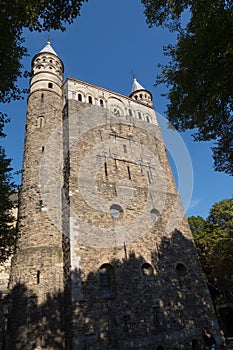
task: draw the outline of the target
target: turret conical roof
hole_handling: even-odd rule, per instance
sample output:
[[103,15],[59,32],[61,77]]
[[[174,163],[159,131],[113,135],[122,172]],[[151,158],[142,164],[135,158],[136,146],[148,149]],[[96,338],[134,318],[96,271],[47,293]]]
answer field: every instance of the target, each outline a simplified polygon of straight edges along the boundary
[[131,95],[134,91],[135,92],[139,90],[146,90],[136,79],[135,77],[133,80],[132,90],[131,88]]
[[46,53],[51,53],[57,56],[58,56],[57,54],[52,47],[50,43],[50,41],[48,41],[46,45],[40,52],[41,53],[45,52]]

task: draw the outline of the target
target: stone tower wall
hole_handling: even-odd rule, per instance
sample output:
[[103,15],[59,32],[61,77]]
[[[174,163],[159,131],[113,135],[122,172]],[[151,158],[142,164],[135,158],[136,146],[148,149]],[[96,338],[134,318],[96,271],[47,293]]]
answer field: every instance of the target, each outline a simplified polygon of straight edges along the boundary
[[[202,330],[207,324],[217,332],[218,328],[209,294],[197,256],[193,240],[174,181],[161,134],[154,111],[148,107],[118,94],[69,78],[63,87],[67,102],[64,109],[64,119],[66,124],[64,138],[64,148],[65,170],[67,186],[66,199],[70,217],[66,227],[66,234],[70,239],[71,268],[72,332],[73,349],[154,349],[161,345],[166,349],[188,349],[197,344],[201,344]],[[111,215],[111,205],[120,206],[118,216]],[[105,273],[108,268],[108,278],[103,281],[100,273]],[[151,116],[148,123],[146,115]],[[104,100],[104,105],[100,103],[100,99]],[[89,96],[93,96],[90,104]]]
[[[64,345],[63,320],[64,315],[63,296],[64,290],[62,232],[62,201],[63,169],[62,122],[62,71],[56,72],[58,64],[62,67],[61,61],[53,54],[42,53],[35,56],[33,62],[30,94],[28,99],[22,183],[22,188],[20,197],[18,231],[18,240],[16,253],[12,261],[12,268],[10,284],[12,291],[13,306],[11,324],[10,328],[11,332],[7,345],[9,349],[35,349],[39,346],[49,349],[63,349]],[[52,191],[52,196],[47,196],[48,188]]]

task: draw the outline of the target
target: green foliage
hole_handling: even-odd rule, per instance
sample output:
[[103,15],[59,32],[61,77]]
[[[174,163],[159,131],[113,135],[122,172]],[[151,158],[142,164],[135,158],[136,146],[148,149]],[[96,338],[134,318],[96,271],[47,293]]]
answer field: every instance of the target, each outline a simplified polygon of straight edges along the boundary
[[16,231],[13,225],[15,219],[12,213],[13,203],[11,198],[15,191],[14,185],[11,180],[11,173],[12,169],[10,166],[11,160],[6,158],[4,149],[0,146],[0,263],[3,263],[13,252],[15,244],[16,238]]
[[[75,18],[80,14],[80,9],[83,2],[88,0],[52,0],[48,1],[42,0],[1,0],[0,23],[0,66],[1,70],[0,83],[0,103],[7,103],[13,100],[20,99],[25,91],[24,89],[20,89],[17,83],[18,79],[28,73],[24,73],[21,61],[24,56],[27,55],[27,50],[24,46],[23,29],[27,28],[32,31],[49,31],[52,29],[65,31],[64,23],[72,23]],[[2,129],[1,121],[4,122],[6,116],[0,112],[0,132]]]
[[208,218],[206,220],[199,216],[197,217],[192,216],[188,219],[189,221],[190,227],[194,237],[200,259],[203,269],[207,276],[208,280],[211,284],[217,285],[221,289],[228,289],[233,287],[233,199],[226,199],[214,204],[210,211]]
[[[166,0],[142,0],[149,25],[161,25],[166,26],[171,30],[177,29],[178,33],[176,45],[165,47],[165,54],[171,58],[170,62],[162,68],[161,73],[157,80],[157,84],[165,83],[169,89],[168,95],[169,101],[167,113],[170,122],[180,131],[194,129],[194,139],[198,141],[205,141],[214,140],[213,155],[215,170],[233,174],[233,95],[233,73],[232,69],[233,63],[233,3],[228,0],[194,0],[190,1]],[[190,19],[186,28],[182,28],[181,16],[188,8]]]

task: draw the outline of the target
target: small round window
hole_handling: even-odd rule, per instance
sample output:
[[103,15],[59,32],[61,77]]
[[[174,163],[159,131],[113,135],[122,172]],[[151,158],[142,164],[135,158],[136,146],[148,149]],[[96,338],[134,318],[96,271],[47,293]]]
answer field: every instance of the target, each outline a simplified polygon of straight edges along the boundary
[[110,215],[114,218],[116,219],[119,218],[123,211],[120,205],[114,204],[110,207]]
[[158,220],[159,215],[159,211],[155,209],[152,209],[150,212],[150,214],[151,218],[154,222]]
[[142,272],[144,276],[148,276],[148,277],[153,275],[153,267],[148,263],[144,263],[142,266]]

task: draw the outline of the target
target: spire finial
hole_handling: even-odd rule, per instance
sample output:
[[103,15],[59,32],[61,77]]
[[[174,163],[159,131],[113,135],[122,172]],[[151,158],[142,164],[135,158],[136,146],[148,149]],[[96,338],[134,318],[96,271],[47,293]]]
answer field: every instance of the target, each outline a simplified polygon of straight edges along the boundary
[[47,43],[49,46],[51,44],[50,35],[51,34],[48,34]]
[[133,79],[136,79],[136,75],[132,69],[131,72]]

